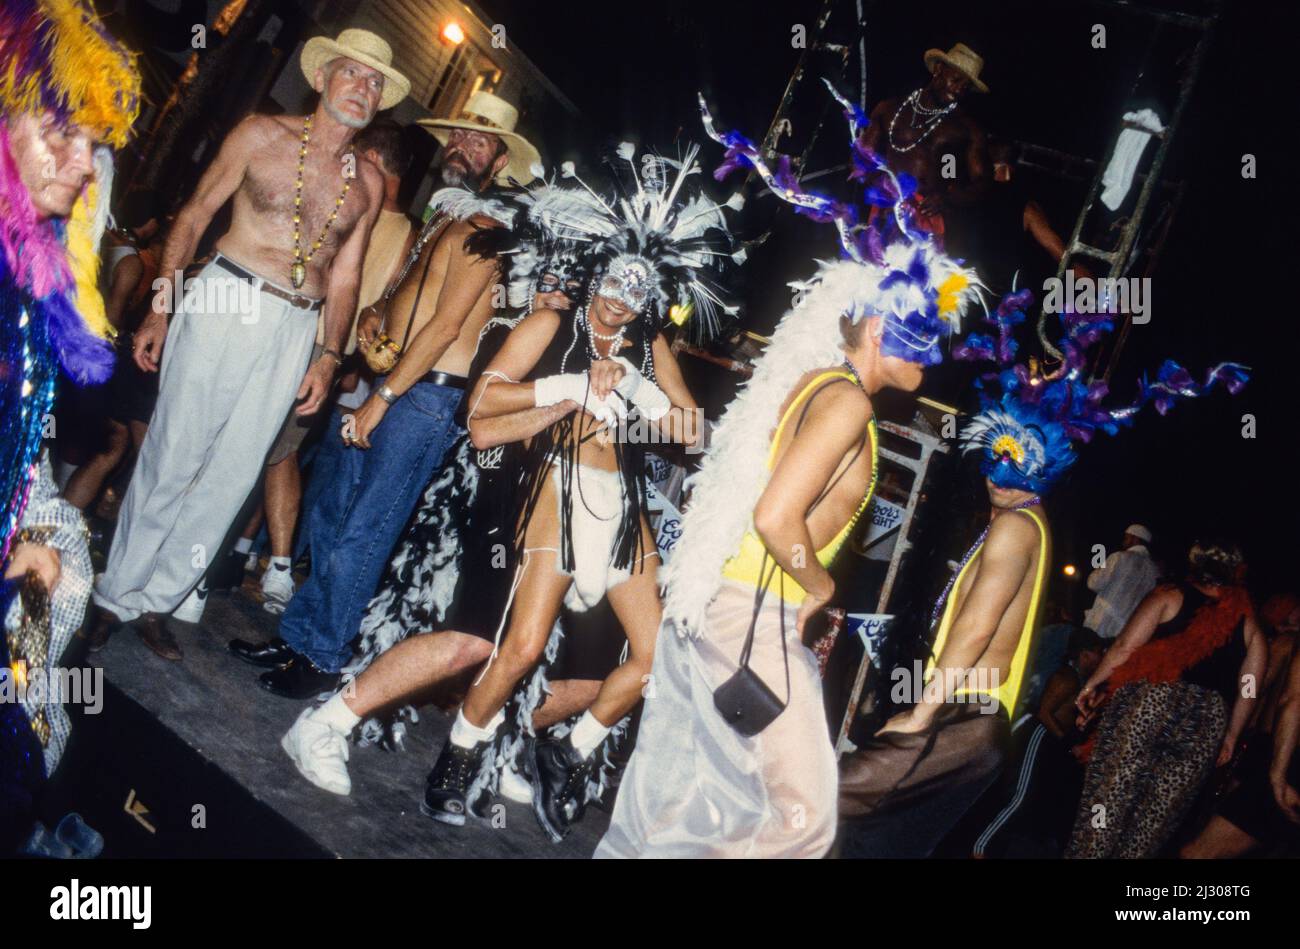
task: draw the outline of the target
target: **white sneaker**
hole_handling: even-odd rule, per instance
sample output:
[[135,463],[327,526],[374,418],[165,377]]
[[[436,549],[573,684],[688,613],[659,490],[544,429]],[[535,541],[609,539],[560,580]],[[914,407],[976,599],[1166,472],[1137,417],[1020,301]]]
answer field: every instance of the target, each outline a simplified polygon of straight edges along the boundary
[[313,784],[329,792],[345,796],[350,794],[351,786],[346,764],[349,754],[347,737],[329,726],[316,720],[312,715],[317,709],[309,708],[303,712],[282,739],[281,745],[303,776]]
[[269,565],[262,575],[261,582],[261,590],[264,597],[263,608],[268,612],[275,614],[282,614],[295,592],[295,588],[291,569],[280,570],[274,565]]
[[204,612],[209,592],[205,581],[201,580],[185,599],[171,614],[174,618],[186,623],[199,623]]
[[531,805],[533,798],[533,791],[531,783],[512,766],[508,764],[502,772],[499,784],[499,794],[508,800],[518,803]]

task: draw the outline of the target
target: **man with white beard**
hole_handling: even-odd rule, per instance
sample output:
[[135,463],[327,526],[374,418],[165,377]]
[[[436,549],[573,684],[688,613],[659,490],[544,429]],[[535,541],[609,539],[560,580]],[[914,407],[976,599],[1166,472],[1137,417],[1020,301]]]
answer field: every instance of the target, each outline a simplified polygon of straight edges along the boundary
[[[143,371],[161,372],[158,404],[124,501],[105,573],[96,585],[91,647],[101,646],[117,625],[132,621],[145,644],[163,659],[181,660],[182,650],[163,619],[192,594],[253,485],[286,414],[297,401],[299,414],[313,414],[330,391],[355,310],[364,253],[384,197],[380,169],[352,151],[351,140],[379,111],[396,105],[409,92],[409,80],[392,68],[392,50],[382,38],[363,30],[344,30],[336,41],[317,36],[304,45],[301,66],[321,99],[309,116],[248,115],[231,133],[175,221],[161,257],[162,286],[134,339],[133,356]],[[182,290],[172,286],[174,275],[189,264],[212,217],[233,197],[231,227],[216,241],[216,254]],[[325,345],[320,359],[309,361],[322,308]]]
[[[274,695],[303,700],[334,689],[348,660],[366,608],[401,533],[448,448],[463,432],[455,419],[482,328],[494,312],[493,289],[500,277],[496,263],[466,249],[466,238],[495,222],[480,216],[462,221],[435,215],[417,237],[393,291],[379,305],[383,313],[363,312],[357,331],[358,345],[370,363],[389,344],[398,357],[377,379],[369,397],[336,434],[349,446],[319,502],[344,513],[331,535],[311,537],[311,574],[290,602],[281,620],[279,636],[265,644],[234,640],[229,647],[237,657],[267,670],[259,682]],[[536,149],[514,130],[519,112],[507,102],[491,93],[477,92],[454,118],[420,120],[442,142],[442,183],[479,192],[493,184],[528,183],[539,157]]]

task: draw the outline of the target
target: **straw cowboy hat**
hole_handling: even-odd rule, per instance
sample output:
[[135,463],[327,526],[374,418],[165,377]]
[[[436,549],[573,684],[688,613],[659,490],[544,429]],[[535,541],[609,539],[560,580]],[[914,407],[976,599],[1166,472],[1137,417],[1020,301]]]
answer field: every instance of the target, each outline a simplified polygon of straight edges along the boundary
[[472,94],[457,117],[444,119],[419,119],[416,123],[428,129],[444,147],[452,129],[466,129],[498,135],[508,148],[508,161],[494,181],[500,185],[508,185],[510,177],[521,183],[527,183],[537,177],[530,168],[541,161],[536,148],[514,130],[518,120],[518,109],[494,94],[484,91]]
[[347,58],[379,71],[386,77],[378,110],[385,110],[394,106],[409,94],[410,80],[391,66],[393,56],[391,46],[378,35],[362,29],[344,29],[335,41],[323,36],[310,38],[304,46],[300,60],[303,71],[309,83],[314,84],[316,71],[336,58]]
[[988,87],[979,78],[984,63],[983,59],[965,44],[957,43],[946,53],[938,49],[930,49],[925,52],[924,59],[927,69],[933,74],[937,62],[945,63],[967,76],[970,80],[973,88],[980,93],[988,93]]

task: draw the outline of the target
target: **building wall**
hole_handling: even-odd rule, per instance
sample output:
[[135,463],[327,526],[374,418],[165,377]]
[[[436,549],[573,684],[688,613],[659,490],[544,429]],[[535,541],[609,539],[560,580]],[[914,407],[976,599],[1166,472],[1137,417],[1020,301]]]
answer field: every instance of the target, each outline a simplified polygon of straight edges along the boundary
[[[475,89],[483,87],[520,106],[522,126],[539,125],[544,114],[555,107],[573,114],[574,105],[539,72],[501,27],[495,35],[487,18],[464,3],[442,0],[332,0],[316,3],[315,20],[331,36],[348,27],[366,28],[387,39],[394,51],[394,65],[412,80],[411,100],[418,108],[436,115],[454,114]],[[453,21],[461,27],[466,38],[458,46],[441,39],[442,30]]]
[[[394,50],[394,66],[412,81],[411,94],[390,113],[395,122],[410,126],[423,117],[455,115],[475,88],[484,87],[509,101],[521,110],[516,130],[538,147],[546,161],[549,149],[543,130],[556,127],[559,116],[569,121],[578,114],[575,106],[515,45],[513,37],[505,36],[505,49],[493,45],[492,24],[467,5],[446,0],[319,0],[307,4],[313,23],[303,34],[303,40],[315,35],[337,36],[345,28],[363,28],[382,36]],[[270,97],[288,112],[299,113],[311,107],[313,94],[299,66],[302,42],[284,58],[285,65],[270,91]],[[427,152],[420,147],[413,172],[423,176],[411,189],[410,211],[420,213],[437,180],[433,158],[436,148],[430,135]],[[461,26],[466,38],[458,47],[439,39],[444,26],[453,20]],[[420,135],[415,137],[415,146],[424,144]]]

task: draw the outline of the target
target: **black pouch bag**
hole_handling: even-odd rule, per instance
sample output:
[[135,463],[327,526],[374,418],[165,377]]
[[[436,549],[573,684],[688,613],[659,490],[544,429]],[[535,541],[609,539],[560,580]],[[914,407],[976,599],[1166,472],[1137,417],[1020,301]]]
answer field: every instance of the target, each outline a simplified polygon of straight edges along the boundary
[[[746,737],[752,737],[762,732],[783,712],[790,698],[789,658],[785,632],[784,572],[765,550],[750,626],[739,659],[738,671],[714,691],[714,706],[722,716],[737,732]],[[782,604],[780,611],[781,625],[781,638],[786,680],[786,698],[782,701],[749,666],[758,615],[772,576],[779,572],[781,576],[779,582]],[[822,492],[809,509],[809,513],[820,504],[849,469],[865,446],[865,437],[847,464]],[[795,428],[798,433],[815,396],[836,381],[832,381],[814,392],[805,403]],[[768,560],[772,560],[772,572],[767,571]]]
[[764,580],[756,590],[754,610],[747,636],[740,655],[738,671],[714,691],[714,705],[727,723],[743,736],[751,738],[766,729],[785,709],[790,697],[789,666],[784,624],[784,596],[781,611],[781,637],[786,679],[786,699],[780,699],[749,666],[758,616],[771,576],[780,569],[774,560],[772,573],[766,573],[768,556],[765,555],[762,570]]

